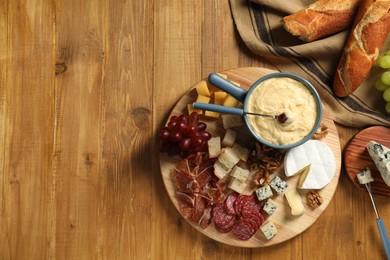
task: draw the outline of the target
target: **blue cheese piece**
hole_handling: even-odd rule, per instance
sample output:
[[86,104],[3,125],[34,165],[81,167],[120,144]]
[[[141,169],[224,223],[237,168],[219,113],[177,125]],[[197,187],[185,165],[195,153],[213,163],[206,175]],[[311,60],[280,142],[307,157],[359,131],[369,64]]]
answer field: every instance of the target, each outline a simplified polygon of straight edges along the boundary
[[284,181],[278,176],[277,176],[273,178],[269,185],[278,193],[276,194],[282,194],[288,186],[288,183]]
[[268,240],[275,236],[278,232],[276,227],[273,222],[269,221],[261,227],[261,229],[263,233]]
[[362,170],[357,174],[357,178],[360,184],[364,184],[369,183],[374,181],[374,179],[372,177],[370,169],[367,166],[367,168]]
[[275,201],[273,201],[270,197],[265,204],[264,203],[263,209],[268,215],[272,215],[276,210],[277,209],[277,205]]
[[269,185],[265,185],[264,187],[259,188],[255,190],[256,195],[259,201],[264,200],[273,196],[273,193],[270,186]]
[[378,143],[374,141],[370,141],[367,145],[366,147],[370,156],[371,156],[375,164],[383,179],[388,186],[390,186],[390,149],[381,144]]

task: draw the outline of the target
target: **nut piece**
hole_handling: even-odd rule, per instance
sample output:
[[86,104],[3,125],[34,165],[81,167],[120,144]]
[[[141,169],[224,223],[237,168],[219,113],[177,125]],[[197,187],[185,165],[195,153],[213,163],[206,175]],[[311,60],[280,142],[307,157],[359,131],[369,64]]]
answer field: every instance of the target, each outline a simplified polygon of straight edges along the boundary
[[313,135],[313,139],[318,140],[322,139],[326,137],[328,133],[328,128],[325,124],[321,123],[315,134]]
[[322,204],[323,202],[323,198],[316,192],[312,190],[306,194],[307,203],[310,207],[315,208],[316,208]]

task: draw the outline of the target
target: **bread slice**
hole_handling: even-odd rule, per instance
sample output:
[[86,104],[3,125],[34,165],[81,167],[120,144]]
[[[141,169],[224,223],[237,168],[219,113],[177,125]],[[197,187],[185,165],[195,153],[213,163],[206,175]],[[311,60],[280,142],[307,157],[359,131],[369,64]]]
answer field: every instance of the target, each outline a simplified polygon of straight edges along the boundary
[[333,85],[333,90],[336,95],[340,97],[344,97],[354,92],[363,82],[369,73],[382,48],[390,30],[390,0],[363,0],[360,7],[351,32],[346,44],[335,75]]
[[355,15],[358,9],[359,0],[318,0],[299,11],[283,18],[282,21],[284,28],[290,33],[295,36],[299,36],[302,41],[311,42],[329,35],[342,31],[351,27],[353,23]]

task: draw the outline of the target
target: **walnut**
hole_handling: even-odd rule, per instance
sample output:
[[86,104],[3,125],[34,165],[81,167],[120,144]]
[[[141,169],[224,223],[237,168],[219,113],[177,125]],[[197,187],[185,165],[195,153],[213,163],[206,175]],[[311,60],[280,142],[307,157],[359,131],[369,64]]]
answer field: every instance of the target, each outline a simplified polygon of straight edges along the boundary
[[264,186],[265,185],[269,182],[269,172],[266,168],[266,167],[262,165],[258,165],[258,169],[255,173],[254,181],[256,185]]
[[316,192],[312,190],[313,191],[309,191],[306,195],[307,203],[310,207],[315,208],[316,208],[322,204],[323,202],[323,198]]
[[314,132],[313,139],[319,140],[322,139],[326,137],[328,133],[328,128],[325,124],[321,123],[319,127],[316,132],[315,134]]

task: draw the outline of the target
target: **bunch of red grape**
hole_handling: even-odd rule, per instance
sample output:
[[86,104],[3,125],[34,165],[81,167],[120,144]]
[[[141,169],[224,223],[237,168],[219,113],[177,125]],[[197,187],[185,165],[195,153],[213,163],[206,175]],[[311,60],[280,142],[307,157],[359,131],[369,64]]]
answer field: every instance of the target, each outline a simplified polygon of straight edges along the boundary
[[206,130],[207,125],[203,122],[199,121],[199,117],[196,112],[192,112],[189,116],[184,114],[177,116],[172,116],[169,121],[166,127],[165,127],[160,131],[159,135],[161,142],[160,152],[166,153],[171,156],[179,155],[184,158],[191,154],[201,151],[204,147],[204,144],[211,138],[211,134]]
[[386,102],[385,109],[387,113],[390,113],[390,50],[385,53],[385,54],[381,56],[377,59],[376,64],[383,69],[387,70],[385,71],[381,74],[381,78],[376,81],[375,85],[378,91],[383,91],[383,98]]

